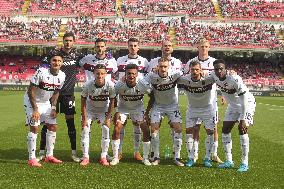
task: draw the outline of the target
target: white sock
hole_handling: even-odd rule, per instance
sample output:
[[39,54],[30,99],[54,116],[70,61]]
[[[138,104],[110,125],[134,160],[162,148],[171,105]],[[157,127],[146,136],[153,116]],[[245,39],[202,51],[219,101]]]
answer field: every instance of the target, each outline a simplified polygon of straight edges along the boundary
[[101,126],[102,130],[102,136],[101,147],[102,151],[101,154],[101,158],[106,158],[108,152],[110,140],[109,135],[109,128],[105,125],[103,125]]
[[119,153],[122,154],[122,150],[124,137],[125,133],[125,127],[124,125],[121,129],[120,134],[120,142],[119,149]]
[[240,141],[242,153],[242,163],[248,165],[248,161],[249,147],[249,139],[248,134],[243,134],[245,135],[240,135]]
[[194,157],[194,148],[193,150],[194,143],[193,134],[186,134],[186,141],[185,141],[188,154],[188,158],[191,159],[195,158]]
[[205,142],[206,152],[205,159],[210,159],[211,151],[214,140],[213,135],[207,135]]
[[180,154],[182,143],[182,133],[174,133],[174,152],[175,154],[174,155],[175,157],[173,158],[178,159],[180,158]]
[[86,127],[83,127],[81,135],[81,145],[83,156],[84,157],[89,159],[89,151],[90,135],[90,127],[84,126]]
[[199,141],[195,140],[194,143],[194,147],[193,145],[194,151],[194,156],[198,156],[199,146]]
[[33,133],[34,132],[29,132],[27,136],[27,144],[29,155],[29,160],[36,158],[36,146],[37,134]]
[[143,159],[148,159],[149,158],[150,146],[150,141],[148,142],[143,142]]
[[133,136],[134,150],[135,152],[139,152],[139,149],[141,141],[141,136],[142,132],[140,127],[138,126],[133,126]]
[[217,156],[218,142],[219,141],[214,141],[212,146],[211,153],[213,156]]
[[114,158],[118,158],[118,150],[120,143],[120,139],[116,140],[112,140],[112,144],[113,156]]
[[231,162],[232,162],[232,146],[231,133],[227,134],[222,133],[222,139],[224,151],[225,151],[226,159],[227,160]]
[[159,153],[159,141],[160,143],[159,138],[159,133],[152,133],[151,136],[151,141],[152,149],[154,153],[154,157],[159,158],[160,158]]
[[56,138],[56,132],[55,132],[48,130],[47,129],[46,138],[46,143],[47,151],[46,156],[53,156],[53,152]]

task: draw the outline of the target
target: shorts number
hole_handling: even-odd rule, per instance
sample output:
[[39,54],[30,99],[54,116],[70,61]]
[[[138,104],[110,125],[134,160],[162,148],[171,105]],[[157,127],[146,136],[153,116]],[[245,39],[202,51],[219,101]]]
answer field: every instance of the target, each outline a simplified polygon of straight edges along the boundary
[[174,111],[175,116],[176,118],[180,118],[181,116],[180,111],[178,110],[176,111]]

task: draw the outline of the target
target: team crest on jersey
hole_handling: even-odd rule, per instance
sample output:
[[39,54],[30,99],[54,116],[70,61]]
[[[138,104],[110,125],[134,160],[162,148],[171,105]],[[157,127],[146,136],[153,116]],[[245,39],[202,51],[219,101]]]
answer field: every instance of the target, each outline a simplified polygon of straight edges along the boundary
[[140,66],[142,62],[139,60],[138,63]]

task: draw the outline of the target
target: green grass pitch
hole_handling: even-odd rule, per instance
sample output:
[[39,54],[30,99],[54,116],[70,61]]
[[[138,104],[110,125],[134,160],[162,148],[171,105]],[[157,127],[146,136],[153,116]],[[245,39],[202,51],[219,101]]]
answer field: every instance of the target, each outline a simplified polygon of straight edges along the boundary
[[[178,188],[280,188],[284,188],[284,112],[284,97],[257,97],[257,107],[255,117],[255,125],[249,129],[250,143],[250,153],[249,157],[250,169],[247,173],[237,173],[237,168],[240,163],[240,150],[239,139],[237,128],[233,128],[233,157],[235,164],[235,169],[223,170],[218,169],[215,163],[213,168],[203,168],[202,161],[204,154],[204,129],[201,130],[201,136],[199,158],[197,166],[193,168],[181,167],[174,166],[171,160],[163,160],[163,151],[166,144],[172,146],[172,144],[166,119],[164,120],[161,129],[161,164],[158,166],[153,166],[147,167],[133,160],[132,133],[131,125],[127,126],[123,151],[124,158],[117,166],[111,167],[102,167],[98,162],[100,155],[100,143],[101,133],[100,129],[97,125],[93,125],[90,148],[91,152],[91,164],[86,167],[82,167],[77,163],[72,162],[70,156],[70,146],[64,119],[63,115],[59,115],[58,120],[59,126],[57,134],[57,140],[55,148],[55,156],[64,161],[62,165],[52,165],[43,163],[43,168],[33,168],[28,166],[27,161],[28,156],[26,143],[26,139],[28,128],[24,126],[25,120],[23,105],[23,98],[24,92],[5,92],[1,91],[0,94],[0,166],[0,188]],[[76,117],[77,139],[77,147],[81,156],[80,143],[80,96],[77,92],[77,113]],[[184,119],[186,107],[186,96],[180,96],[181,111]],[[222,146],[221,137],[219,137],[219,156],[224,160],[224,154]],[[183,140],[182,153],[183,160],[187,160],[187,155],[185,145]],[[219,106],[221,122],[223,117],[225,107]],[[221,127],[219,124],[219,135],[221,136]],[[39,146],[39,136],[36,144]]]

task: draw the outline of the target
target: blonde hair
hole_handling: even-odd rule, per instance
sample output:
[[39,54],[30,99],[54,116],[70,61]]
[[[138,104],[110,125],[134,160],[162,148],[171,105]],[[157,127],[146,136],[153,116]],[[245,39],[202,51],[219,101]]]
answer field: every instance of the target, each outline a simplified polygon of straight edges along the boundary
[[200,44],[209,43],[210,45],[210,41],[204,37],[203,37],[199,39],[198,44]]

